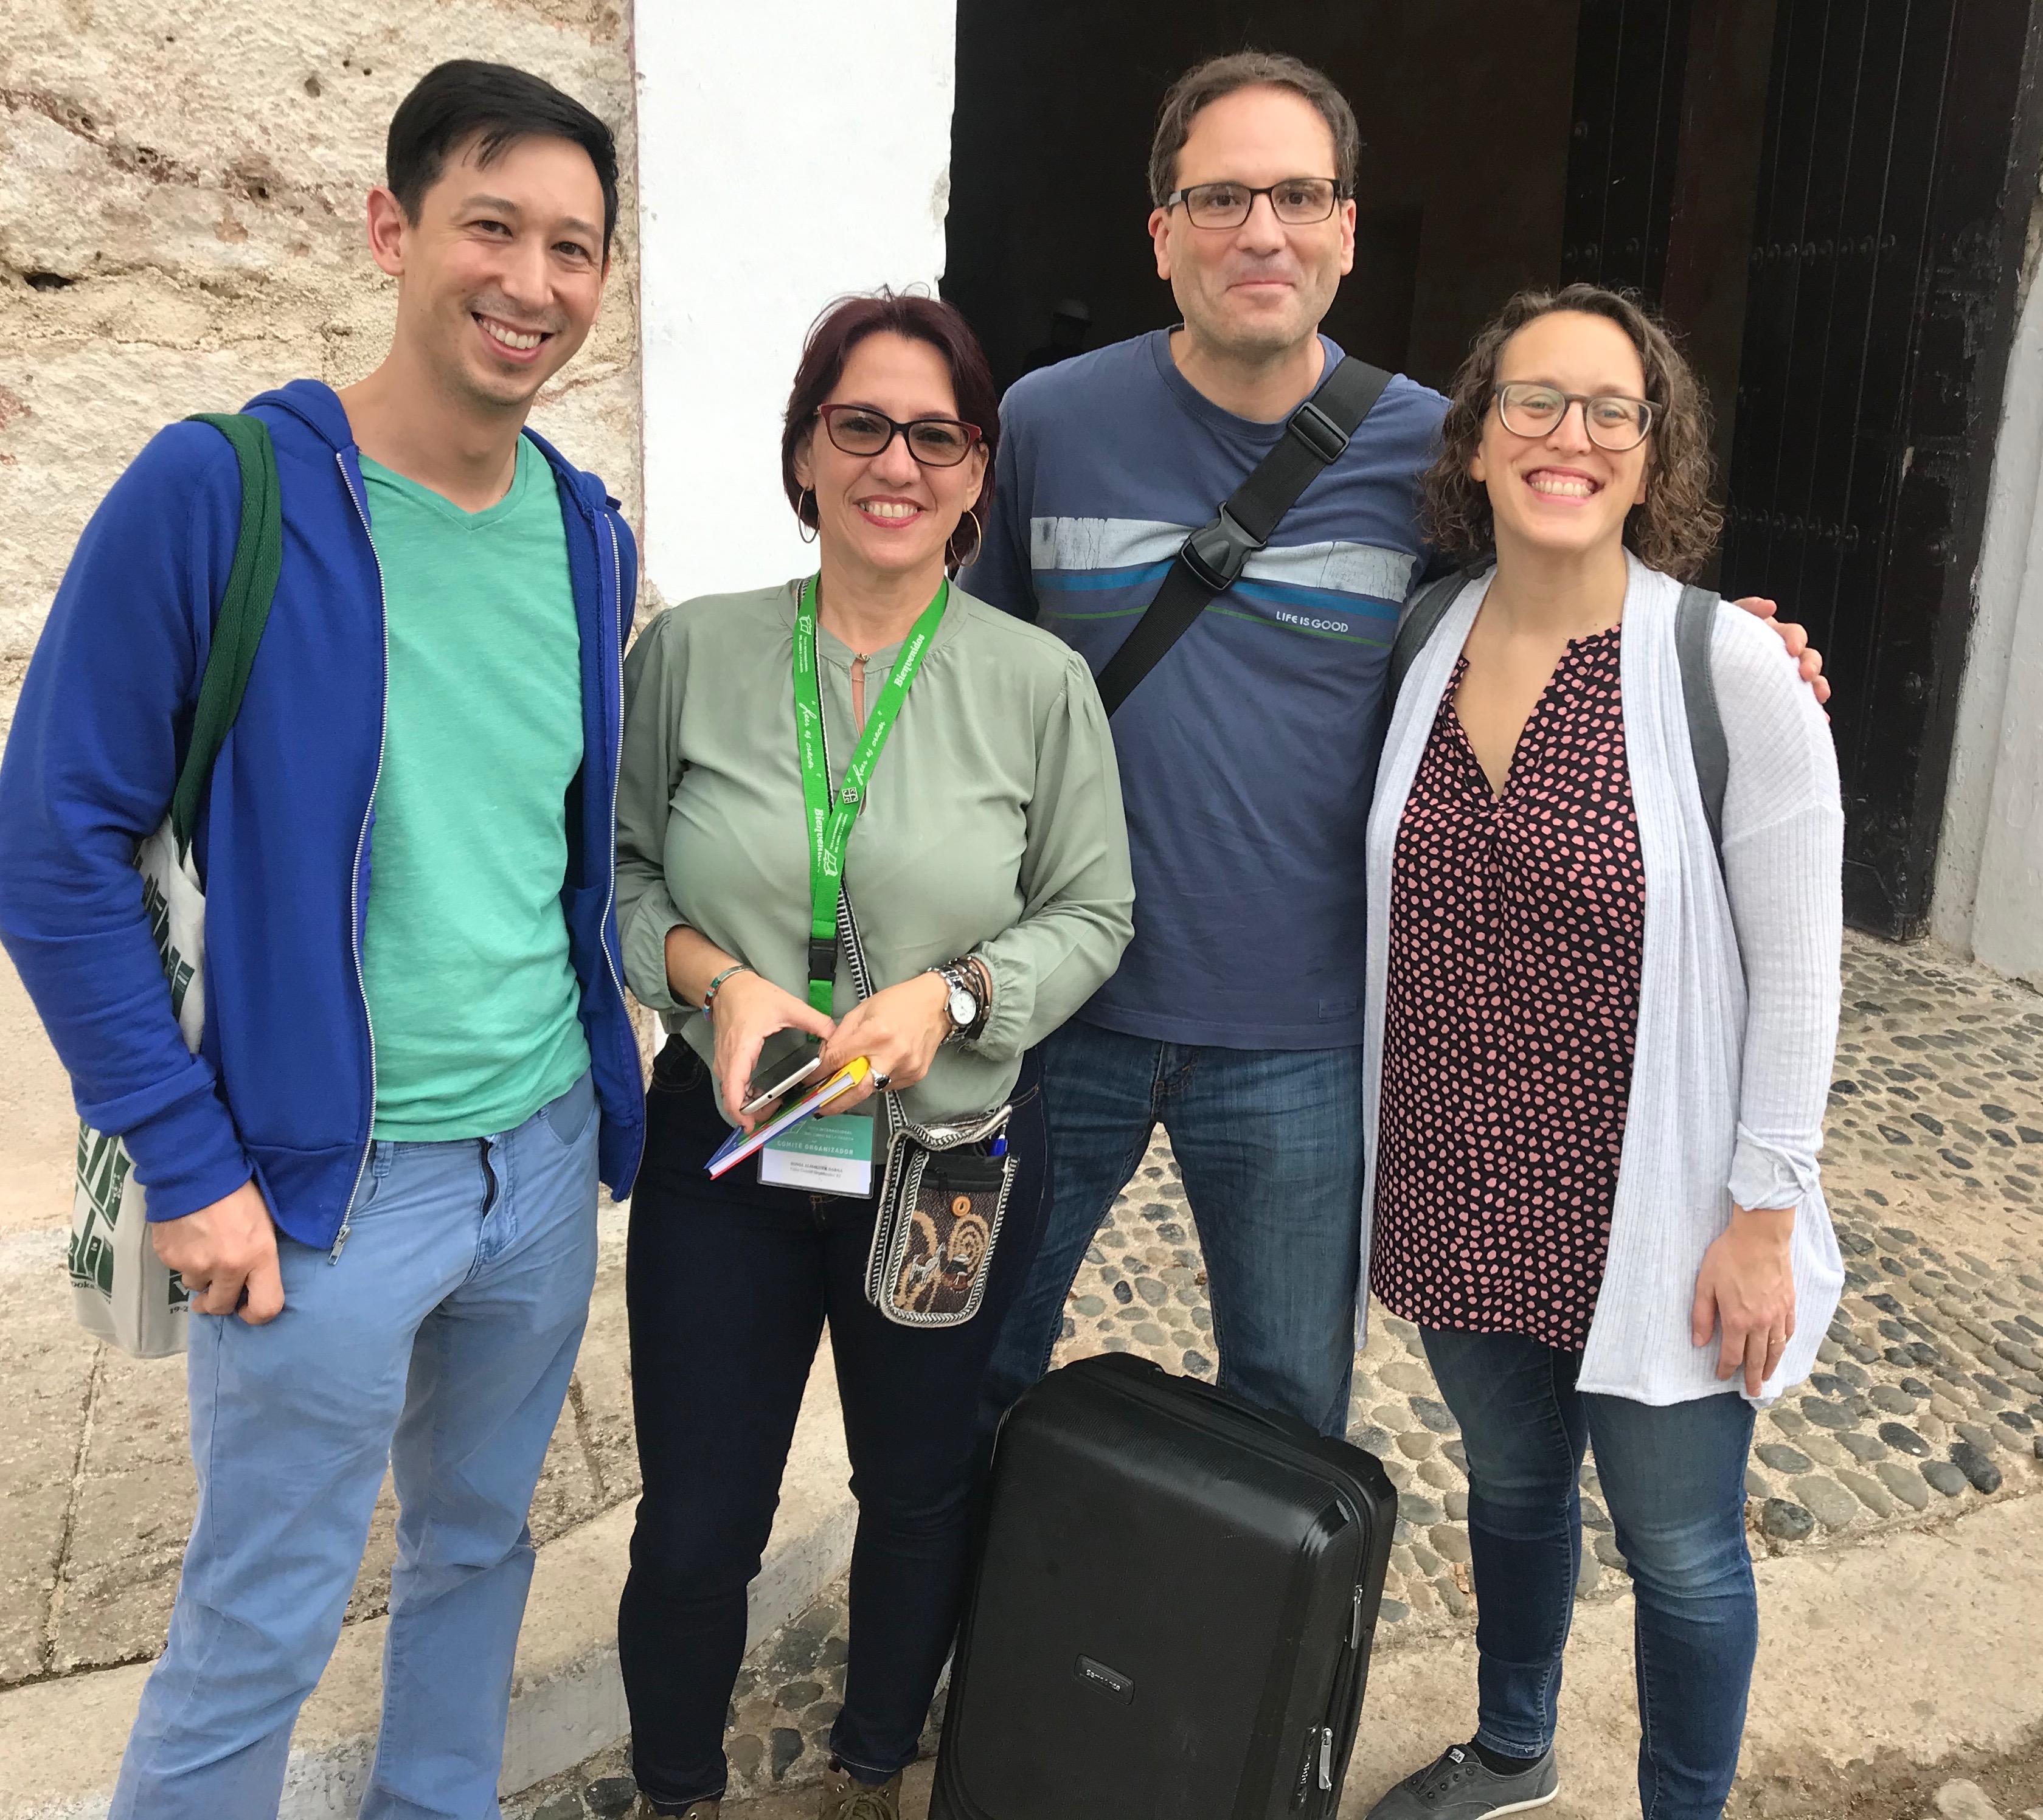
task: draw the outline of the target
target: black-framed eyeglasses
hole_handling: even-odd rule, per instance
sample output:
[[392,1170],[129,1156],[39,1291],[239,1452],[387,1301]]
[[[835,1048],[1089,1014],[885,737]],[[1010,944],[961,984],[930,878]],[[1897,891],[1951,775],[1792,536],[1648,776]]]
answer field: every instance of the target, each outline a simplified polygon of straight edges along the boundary
[[1531,439],[1550,435],[1561,425],[1572,407],[1581,405],[1585,428],[1590,441],[1609,453],[1624,453],[1638,446],[1651,431],[1656,408],[1649,401],[1618,394],[1582,395],[1571,393],[1540,382],[1518,381],[1498,385],[1493,393],[1504,428],[1517,435]]
[[938,416],[922,417],[903,423],[868,407],[840,403],[820,405],[817,411],[831,443],[844,454],[869,458],[883,454],[897,435],[903,438],[912,456],[923,466],[949,468],[960,464],[983,437],[980,427],[951,418]]
[[1274,218],[1284,225],[1310,225],[1328,220],[1341,196],[1341,186],[1336,179],[1298,176],[1259,188],[1228,181],[1199,184],[1172,192],[1165,202],[1167,210],[1182,202],[1191,224],[1202,228],[1224,229],[1239,227],[1247,220],[1257,197],[1268,197]]

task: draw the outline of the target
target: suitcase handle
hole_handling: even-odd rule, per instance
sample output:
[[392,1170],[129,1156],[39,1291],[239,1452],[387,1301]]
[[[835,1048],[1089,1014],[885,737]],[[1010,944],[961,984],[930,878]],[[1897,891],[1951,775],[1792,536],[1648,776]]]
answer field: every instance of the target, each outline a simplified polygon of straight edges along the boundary
[[[1187,1377],[1174,1379],[1185,1390],[1233,1413],[1248,1417],[1270,1431],[1294,1442],[1314,1443],[1320,1439],[1317,1431],[1301,1419],[1251,1403],[1200,1380]],[[1171,1376],[1159,1366],[1153,1367],[1160,1375]]]

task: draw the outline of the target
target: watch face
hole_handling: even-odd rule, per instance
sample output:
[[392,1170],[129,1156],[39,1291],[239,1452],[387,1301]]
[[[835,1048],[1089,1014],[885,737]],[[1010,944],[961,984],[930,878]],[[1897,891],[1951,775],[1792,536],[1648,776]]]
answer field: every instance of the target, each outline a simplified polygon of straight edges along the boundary
[[970,992],[960,987],[953,987],[948,1002],[949,1015],[954,1026],[959,1029],[968,1028],[977,1014],[977,1002]]

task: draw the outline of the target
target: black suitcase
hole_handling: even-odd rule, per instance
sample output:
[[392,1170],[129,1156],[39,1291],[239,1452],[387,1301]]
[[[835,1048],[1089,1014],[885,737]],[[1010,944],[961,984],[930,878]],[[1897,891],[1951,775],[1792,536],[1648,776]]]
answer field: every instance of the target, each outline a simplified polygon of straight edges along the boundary
[[955,1659],[930,1820],[1327,1820],[1335,1813],[1357,1726],[1397,1511],[1396,1492],[1374,1456],[1127,1354],[1108,1354],[1054,1371],[1015,1404],[999,1437],[981,1561]]

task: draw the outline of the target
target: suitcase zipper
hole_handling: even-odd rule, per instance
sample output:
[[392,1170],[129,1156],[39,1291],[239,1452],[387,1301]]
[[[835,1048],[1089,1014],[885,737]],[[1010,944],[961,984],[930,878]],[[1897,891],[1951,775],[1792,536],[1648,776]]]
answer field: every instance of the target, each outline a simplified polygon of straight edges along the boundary
[[1333,1786],[1332,1776],[1332,1761],[1334,1734],[1332,1726],[1323,1726],[1320,1730],[1318,1761],[1318,1787],[1323,1791],[1331,1791]]
[[1353,1589],[1351,1630],[1349,1639],[1349,1647],[1351,1652],[1359,1652],[1363,1639],[1364,1592],[1362,1586],[1358,1585]]

